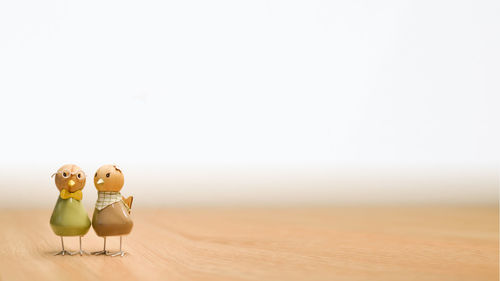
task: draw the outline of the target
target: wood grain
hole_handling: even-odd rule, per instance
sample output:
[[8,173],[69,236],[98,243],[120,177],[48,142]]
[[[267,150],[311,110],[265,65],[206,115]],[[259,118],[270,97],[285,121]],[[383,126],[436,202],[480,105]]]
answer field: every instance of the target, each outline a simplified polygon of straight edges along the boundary
[[[131,234],[124,239],[124,248],[130,253],[124,257],[84,256],[52,256],[60,247],[59,238],[52,233],[49,226],[50,210],[1,210],[0,215],[0,280],[263,280],[498,280],[499,259],[498,206],[490,207],[381,207],[239,208],[185,208],[133,210],[135,226]],[[102,240],[91,230],[84,238],[84,250],[95,251],[102,249]],[[77,250],[78,238],[66,238],[66,248]],[[117,250],[119,238],[110,238],[107,244]]]

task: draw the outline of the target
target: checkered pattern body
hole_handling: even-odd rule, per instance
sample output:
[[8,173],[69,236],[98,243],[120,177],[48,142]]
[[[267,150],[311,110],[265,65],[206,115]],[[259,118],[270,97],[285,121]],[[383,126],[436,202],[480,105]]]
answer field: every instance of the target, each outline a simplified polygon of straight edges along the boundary
[[121,201],[122,199],[120,192],[116,192],[100,191],[98,193],[98,198],[95,206],[98,210],[102,210],[103,209],[109,205]]

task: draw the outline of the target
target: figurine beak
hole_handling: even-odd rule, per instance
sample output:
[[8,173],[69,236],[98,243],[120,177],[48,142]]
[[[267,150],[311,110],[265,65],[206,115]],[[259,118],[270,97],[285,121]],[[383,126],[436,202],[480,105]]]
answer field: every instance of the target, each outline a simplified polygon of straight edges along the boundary
[[104,182],[104,180],[100,178],[97,182],[97,184],[103,184]]
[[73,187],[75,185],[75,181],[71,180],[69,180],[67,184],[69,188],[70,186],[70,188]]

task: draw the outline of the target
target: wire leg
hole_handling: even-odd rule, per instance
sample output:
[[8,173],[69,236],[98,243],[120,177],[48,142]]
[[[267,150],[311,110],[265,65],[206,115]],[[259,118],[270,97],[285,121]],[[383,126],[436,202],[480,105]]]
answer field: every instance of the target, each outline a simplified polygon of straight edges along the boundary
[[69,254],[73,255],[76,254],[80,254],[81,257],[83,254],[88,255],[88,253],[87,252],[82,250],[82,236],[79,236],[79,251],[71,253]]
[[117,256],[122,256],[122,258],[125,254],[124,250],[123,252],[122,249],[122,236],[120,236],[120,251],[115,253],[109,254],[114,257]]
[[60,236],[62,249],[62,250],[54,255],[58,256],[56,255],[63,255],[61,256],[67,255],[65,254],[71,255],[71,253],[65,250],[64,245],[63,236]]
[[104,238],[104,247],[102,251],[92,252],[93,255],[108,255],[109,253],[106,249],[106,237],[102,237]]

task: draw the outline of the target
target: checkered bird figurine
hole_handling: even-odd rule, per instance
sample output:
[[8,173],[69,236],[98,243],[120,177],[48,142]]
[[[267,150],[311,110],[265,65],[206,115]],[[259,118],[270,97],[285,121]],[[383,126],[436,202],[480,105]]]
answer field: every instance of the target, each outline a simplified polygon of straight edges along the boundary
[[[98,191],[98,196],[92,220],[92,226],[97,235],[104,238],[104,247],[102,251],[94,252],[91,254],[98,255],[124,256],[125,252],[122,249],[122,236],[130,233],[133,226],[133,222],[130,215],[130,211],[132,206],[133,196],[126,198],[119,193],[124,184],[124,176],[121,170],[115,165],[104,165],[97,170],[94,177],[94,182],[95,186]],[[120,252],[111,253],[106,250],[106,236],[120,236]]]

